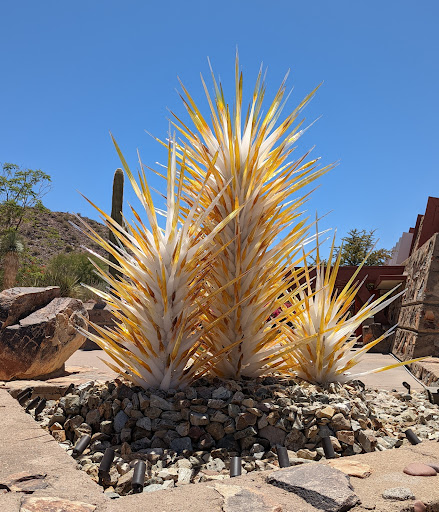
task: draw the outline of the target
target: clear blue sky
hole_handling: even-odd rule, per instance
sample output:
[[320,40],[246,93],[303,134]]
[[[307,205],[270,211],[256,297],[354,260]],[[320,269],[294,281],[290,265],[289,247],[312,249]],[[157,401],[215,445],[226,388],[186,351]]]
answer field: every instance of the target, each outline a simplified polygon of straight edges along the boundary
[[[207,112],[198,73],[209,79],[208,56],[226,88],[226,93],[232,101],[235,50],[238,46],[245,87],[251,91],[261,62],[268,66],[266,98],[270,98],[287,70],[291,69],[289,84],[295,87],[288,104],[291,110],[317,83],[325,82],[305,112],[308,122],[323,116],[300,140],[297,156],[315,145],[314,154],[322,157],[323,164],[339,161],[339,165],[322,179],[307,207],[311,214],[333,212],[322,221],[321,228],[337,227],[341,237],[351,228],[376,229],[382,245],[390,249],[403,231],[414,225],[417,214],[424,211],[428,195],[439,196],[439,57],[439,1],[375,0],[362,1],[230,0],[215,2],[190,0],[146,1],[25,1],[0,3],[0,161],[41,169],[52,176],[54,186],[44,202],[52,210],[76,212],[98,218],[75,190],[79,190],[109,212],[113,171],[120,165],[108,133],[113,132],[130,164],[136,169],[136,148],[140,150],[144,162],[153,166],[156,161],[165,162],[166,153],[144,130],[164,139],[168,128],[168,108],[184,116],[184,108],[176,92],[179,76]],[[164,191],[164,184],[152,178],[153,185]]]

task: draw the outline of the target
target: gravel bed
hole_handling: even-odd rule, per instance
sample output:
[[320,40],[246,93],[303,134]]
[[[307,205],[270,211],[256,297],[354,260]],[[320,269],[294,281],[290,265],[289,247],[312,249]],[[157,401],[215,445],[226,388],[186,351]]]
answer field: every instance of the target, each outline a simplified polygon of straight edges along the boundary
[[139,459],[145,461],[147,466],[144,493],[186,484],[229,478],[230,456],[242,456],[242,474],[252,471],[271,470],[278,467],[276,445],[287,447],[291,465],[310,463],[324,457],[321,438],[329,437],[338,457],[394,448],[408,442],[403,432],[410,427],[420,439],[439,440],[439,408],[429,402],[425,392],[408,394],[368,389],[359,382],[344,385],[332,384],[324,388],[299,380],[280,377],[268,377],[248,381],[199,380],[194,386],[181,391],[142,390],[118,379],[108,382],[89,382],[69,390],[68,394],[56,401],[48,401],[44,410],[36,419],[60,444],[70,455],[75,442],[85,434],[91,435],[91,444],[77,460],[78,466],[98,482],[99,465],[106,449],[112,447],[116,454],[111,470],[104,483],[105,491],[112,497],[130,494],[134,466]]

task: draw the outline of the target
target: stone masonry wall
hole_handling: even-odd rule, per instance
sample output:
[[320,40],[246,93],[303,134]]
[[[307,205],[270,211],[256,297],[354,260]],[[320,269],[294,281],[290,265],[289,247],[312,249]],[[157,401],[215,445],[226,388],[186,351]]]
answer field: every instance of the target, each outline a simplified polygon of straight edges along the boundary
[[429,356],[439,356],[439,233],[437,233],[421,247],[411,255],[406,264],[404,274],[407,275],[406,292],[403,297],[398,321],[399,325],[396,332],[392,351],[399,359],[406,360],[416,357]]

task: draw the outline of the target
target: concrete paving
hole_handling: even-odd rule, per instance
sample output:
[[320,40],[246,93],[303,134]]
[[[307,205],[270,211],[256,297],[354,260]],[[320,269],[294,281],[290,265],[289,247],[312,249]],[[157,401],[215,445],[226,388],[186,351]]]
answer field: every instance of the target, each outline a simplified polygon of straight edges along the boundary
[[[104,502],[104,497],[98,485],[84,472],[77,470],[76,463],[58,444],[53,437],[41,428],[5,390],[0,390],[0,482],[6,480],[9,475],[26,471],[32,474],[46,474],[47,487],[34,492],[32,496],[41,496],[56,497],[87,502],[93,505],[98,506]],[[0,509],[4,512],[18,512],[20,500],[24,497],[22,493],[8,493],[0,495]]]
[[[85,351],[79,350],[67,361],[64,375],[45,381],[17,381],[3,384],[0,389],[0,483],[11,474],[26,471],[33,473],[46,473],[47,488],[36,490],[32,496],[44,496],[66,498],[85,502],[97,507],[95,512],[143,512],[150,509],[159,512],[205,512],[207,503],[210,512],[223,512],[223,499],[215,487],[215,481],[194,485],[188,485],[165,491],[129,496],[115,500],[109,500],[102,491],[84,472],[77,470],[76,464],[47,432],[43,431],[7,392],[11,391],[13,395],[28,385],[35,386],[34,395],[43,395],[49,398],[57,398],[72,381],[76,384],[90,380],[112,380],[116,375],[104,362],[108,356],[101,350]],[[352,512],[362,512],[374,507],[375,512],[399,512],[404,508],[402,503],[389,502],[381,497],[382,490],[393,487],[409,487],[417,498],[429,504],[429,511],[439,511],[439,486],[429,478],[413,477],[403,474],[402,470],[407,463],[415,461],[439,463],[439,442],[424,442],[416,446],[406,445],[399,449],[367,454],[346,458],[360,461],[371,466],[372,474],[368,479],[350,478],[355,491],[361,497],[362,505],[355,507]],[[236,485],[260,494],[272,511],[278,505],[283,512],[312,512],[316,509],[296,496],[267,484],[265,473],[251,473],[245,476],[219,482],[223,485]],[[415,389],[423,388],[403,367],[385,372],[366,376],[361,378],[368,388],[405,390],[401,382],[406,381]],[[393,356],[380,354],[366,354],[355,370],[356,373],[396,363]],[[0,509],[4,512],[19,512],[24,496],[21,492],[0,494]]]
[[[424,387],[420,383],[410,372],[404,365],[397,368],[378,373],[370,374],[360,378],[368,387],[376,389],[404,391],[405,389],[401,382],[407,382],[413,390],[422,391]],[[352,373],[359,373],[391,365],[399,362],[396,358],[389,354],[371,353],[366,353],[362,358],[359,364],[352,369]]]
[[[411,374],[404,366],[394,369],[379,373],[367,375],[361,378],[367,387],[390,390],[404,391],[403,381],[409,383],[414,390],[423,390],[422,386]],[[110,379],[115,377],[116,375],[103,361],[111,359],[101,350],[86,351],[78,350],[66,363],[66,369],[79,368],[87,369],[91,368],[100,373],[102,377]],[[370,353],[366,353],[359,364],[352,370],[352,373],[359,373],[397,363],[399,361],[389,354]]]
[[[55,497],[84,502],[96,507],[95,512],[143,512],[147,511],[166,512],[223,512],[223,499],[215,487],[218,483],[227,486],[237,486],[260,495],[267,505],[267,511],[298,512],[317,512],[315,508],[293,494],[265,483],[269,472],[260,472],[218,482],[207,482],[195,485],[187,485],[170,490],[139,494],[111,500],[102,493],[102,489],[83,472],[77,469],[75,461],[61,448],[47,432],[43,431],[7,392],[0,389],[0,483],[6,481],[11,474],[26,471],[32,474],[46,474],[47,487],[39,489],[29,496],[40,497]],[[425,441],[416,446],[406,445],[398,449],[371,453],[343,458],[347,461],[354,460],[370,466],[371,476],[365,479],[350,477],[354,492],[361,498],[361,504],[353,508],[351,512],[364,512],[372,509],[376,512],[397,512],[411,510],[410,505],[413,500],[403,502],[384,500],[381,495],[385,489],[397,487],[408,487],[418,500],[422,500],[428,507],[428,511],[435,512],[439,510],[439,494],[438,477],[415,477],[404,474],[402,470],[410,462],[439,463],[439,442]],[[8,492],[0,495],[0,511],[5,512],[20,512],[22,502],[28,495],[18,492]],[[323,460],[314,464],[327,463]]]
[[[3,384],[0,381],[0,387],[7,387],[15,397],[21,389],[30,386],[34,388],[34,396],[43,396],[48,399],[57,399],[72,382],[76,385],[92,380],[104,381],[114,379],[118,375],[103,362],[110,359],[103,350],[79,350],[67,360],[65,372],[58,377],[49,379],[45,381],[14,381]],[[388,371],[362,376],[361,380],[370,388],[376,389],[404,391],[403,382],[407,382],[413,390],[422,391],[423,387],[417,379],[404,367],[399,367]],[[389,354],[373,354],[364,354],[360,363],[353,369],[352,373],[360,373],[393,364],[399,361]]]

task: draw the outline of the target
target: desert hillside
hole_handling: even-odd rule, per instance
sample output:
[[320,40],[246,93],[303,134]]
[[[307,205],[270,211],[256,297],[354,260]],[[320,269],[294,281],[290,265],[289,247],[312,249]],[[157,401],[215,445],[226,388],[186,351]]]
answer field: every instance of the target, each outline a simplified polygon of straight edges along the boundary
[[[66,252],[85,252],[84,246],[85,246],[103,255],[107,254],[96,244],[72,225],[71,222],[79,225],[77,218],[74,214],[63,212],[54,212],[49,210],[43,211],[33,210],[29,220],[22,225],[20,232],[24,239],[28,254],[39,263],[45,264],[55,255]],[[108,238],[108,229],[102,224],[86,217],[82,217],[93,229],[106,239]]]

